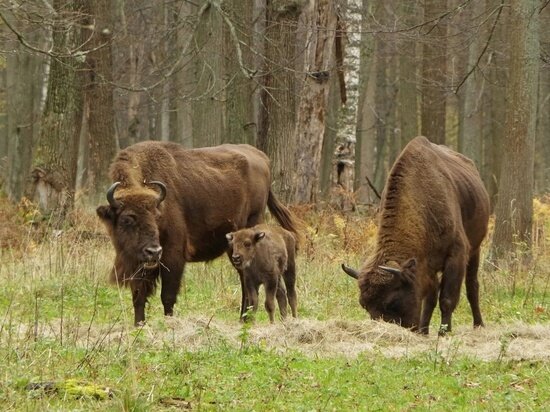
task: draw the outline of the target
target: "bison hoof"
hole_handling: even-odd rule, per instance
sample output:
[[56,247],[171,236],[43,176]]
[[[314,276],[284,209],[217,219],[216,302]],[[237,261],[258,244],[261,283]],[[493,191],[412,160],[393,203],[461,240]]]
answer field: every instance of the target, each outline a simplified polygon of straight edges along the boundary
[[141,327],[145,326],[146,322],[145,320],[140,320],[142,321],[136,321],[135,323],[135,327]]

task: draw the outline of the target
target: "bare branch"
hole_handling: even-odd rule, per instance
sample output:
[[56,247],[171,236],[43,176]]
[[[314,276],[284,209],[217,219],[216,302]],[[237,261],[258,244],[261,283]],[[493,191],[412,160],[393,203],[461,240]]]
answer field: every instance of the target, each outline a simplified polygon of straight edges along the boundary
[[496,26],[498,22],[504,6],[504,0],[501,0],[501,3],[498,9],[498,12],[496,17],[491,28],[488,38],[475,64],[469,70],[465,76],[455,89],[454,93],[457,94],[461,87],[478,66],[482,58],[487,50],[493,36]]

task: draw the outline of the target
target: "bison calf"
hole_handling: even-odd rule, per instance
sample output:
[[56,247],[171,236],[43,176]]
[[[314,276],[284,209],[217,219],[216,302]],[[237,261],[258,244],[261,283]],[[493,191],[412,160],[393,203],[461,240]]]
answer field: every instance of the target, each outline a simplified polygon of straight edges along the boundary
[[[287,295],[293,316],[296,317],[296,309],[297,303],[295,287],[295,265],[296,240],[290,232],[278,226],[261,224],[253,227],[239,230],[226,235],[231,250],[230,254],[232,263],[242,276],[244,298],[252,307],[255,313],[257,310],[259,285],[264,285],[266,297],[265,306],[271,323],[274,323],[275,296],[277,299],[281,316],[285,319],[287,311]],[[281,282],[283,277],[286,290]]]

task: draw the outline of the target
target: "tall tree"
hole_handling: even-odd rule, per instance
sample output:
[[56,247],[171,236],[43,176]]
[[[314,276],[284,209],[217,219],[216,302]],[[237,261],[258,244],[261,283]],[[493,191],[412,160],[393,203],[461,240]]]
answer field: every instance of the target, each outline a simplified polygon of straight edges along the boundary
[[424,4],[424,21],[429,22],[425,27],[426,33],[424,38],[422,68],[422,101],[421,124],[421,134],[436,143],[445,143],[446,95],[447,64],[446,60],[447,27],[445,16],[447,9],[447,0],[426,0]]
[[111,18],[112,14],[112,2],[108,0],[97,0],[92,2],[84,2],[85,10],[87,19],[84,31],[86,38],[90,39],[88,44],[91,51],[86,57],[83,70],[84,78],[84,121],[86,121],[86,141],[89,147],[87,166],[87,186],[89,199],[94,205],[102,197],[109,182],[109,165],[115,155],[116,149],[112,77],[112,53],[111,42],[113,30]]
[[538,0],[510,0],[510,18],[515,24],[508,28],[510,49],[510,78],[507,98],[506,125],[504,144],[507,149],[503,154],[502,170],[499,185],[499,193],[495,210],[496,218],[492,249],[496,257],[502,257],[505,252],[513,251],[520,242],[530,245],[531,239],[533,180],[535,126],[537,102],[539,59]]
[[[458,147],[459,151],[474,161],[478,169],[481,170],[482,162],[482,139],[483,135],[482,126],[482,121],[481,98],[483,93],[485,80],[477,66],[483,49],[483,45],[489,40],[482,29],[483,27],[480,23],[472,34],[468,50],[467,68],[465,76],[469,76],[465,81],[461,95],[463,99],[462,127],[461,127]],[[472,3],[472,10],[469,10],[468,17],[468,21],[481,17],[486,9],[485,1],[480,0]]]
[[192,114],[194,147],[220,145],[223,134],[225,101],[223,47],[224,43],[223,28],[223,19],[218,9],[212,6],[206,9],[199,22],[194,36],[195,51],[194,64],[196,88],[193,97],[193,109]]
[[[400,143],[401,149],[413,138],[418,135],[418,124],[417,71],[418,67],[417,60],[417,42],[415,38],[414,32],[406,31],[399,37],[399,53],[398,62],[399,68],[397,104],[399,123],[399,127],[401,139]],[[399,16],[406,28],[412,27],[417,23],[418,17],[416,2],[403,1],[399,3]]]
[[53,7],[57,15],[53,29],[52,61],[48,83],[48,91],[41,123],[41,131],[39,141],[33,156],[34,168],[32,172],[36,195],[42,210],[52,214],[52,223],[56,225],[61,224],[66,214],[73,207],[77,165],[78,138],[81,124],[82,104],[81,82],[78,70],[81,66],[82,56],[75,52],[82,46],[81,37],[82,18],[81,5],[78,1],[68,3],[63,0],[53,0]]
[[296,96],[297,82],[295,77],[296,61],[296,56],[299,50],[297,46],[297,27],[303,4],[295,0],[267,0],[265,14],[264,57],[260,74],[261,83],[260,102],[258,117],[258,147],[266,153],[271,159],[273,186],[276,193],[286,202],[290,201],[292,193],[292,175],[296,142],[293,135],[295,131],[296,117]]
[[7,124],[7,181],[6,187],[8,195],[13,201],[19,201],[23,195],[26,188],[26,180],[31,168],[32,150],[34,142],[34,134],[36,115],[34,108],[34,102],[36,94],[35,72],[38,68],[37,57],[30,53],[21,43],[15,46],[17,52],[9,55],[7,61]]
[[[550,142],[548,138],[550,131],[550,30],[540,30],[540,37],[541,49],[545,46],[544,50],[541,50],[541,54],[543,62],[540,69],[539,76],[539,91],[538,104],[537,127],[535,158],[535,184],[536,194],[541,194],[550,193]],[[540,14],[540,27],[550,27],[550,7],[545,7]]]
[[335,5],[333,0],[318,0],[309,2],[309,6],[305,11],[305,16],[308,26],[304,60],[305,76],[303,90],[298,108],[296,127],[294,132],[299,150],[296,153],[296,180],[293,199],[295,203],[308,203],[316,201],[319,189],[319,181],[322,146],[325,128],[326,109],[328,104],[329,80],[331,73],[335,74],[334,70],[331,70],[334,62],[334,48],[337,19]]
[[361,39],[359,77],[359,94],[357,108],[355,161],[355,178],[354,187],[357,194],[357,200],[361,203],[371,203],[374,197],[367,180],[372,180],[374,173],[376,139],[376,114],[374,108],[374,101],[376,89],[376,77],[377,67],[380,63],[376,49],[379,42],[370,34],[368,21],[371,13],[376,16],[378,6],[371,5],[368,0],[362,0]]
[[255,144],[257,131],[254,118],[254,91],[252,57],[251,47],[252,43],[253,9],[253,0],[232,0],[224,2],[224,10],[219,9],[224,21],[224,47],[225,81],[227,85],[227,89],[225,124],[222,142]]

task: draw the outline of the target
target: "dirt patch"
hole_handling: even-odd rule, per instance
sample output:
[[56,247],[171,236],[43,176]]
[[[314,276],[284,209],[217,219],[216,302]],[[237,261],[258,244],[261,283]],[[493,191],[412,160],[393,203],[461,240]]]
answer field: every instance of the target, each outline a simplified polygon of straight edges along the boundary
[[[550,325],[531,325],[519,323],[499,325],[492,325],[479,329],[460,325],[447,337],[438,337],[435,332],[425,337],[391,324],[372,321],[293,319],[282,323],[252,325],[247,331],[246,344],[281,351],[299,351],[310,356],[342,356],[354,358],[363,353],[375,353],[397,358],[431,352],[448,359],[464,356],[485,360],[507,359],[520,360],[550,360]],[[159,349],[173,346],[194,351],[224,343],[239,348],[243,341],[243,327],[237,322],[223,321],[200,316],[190,316],[185,318],[167,318],[145,326],[140,330],[118,324],[110,327],[77,327],[65,329],[66,342],[72,341],[78,345],[95,346],[125,345],[135,340],[137,335]],[[55,323],[38,327],[38,336],[59,337]],[[17,334],[28,336],[33,332],[22,326]]]

